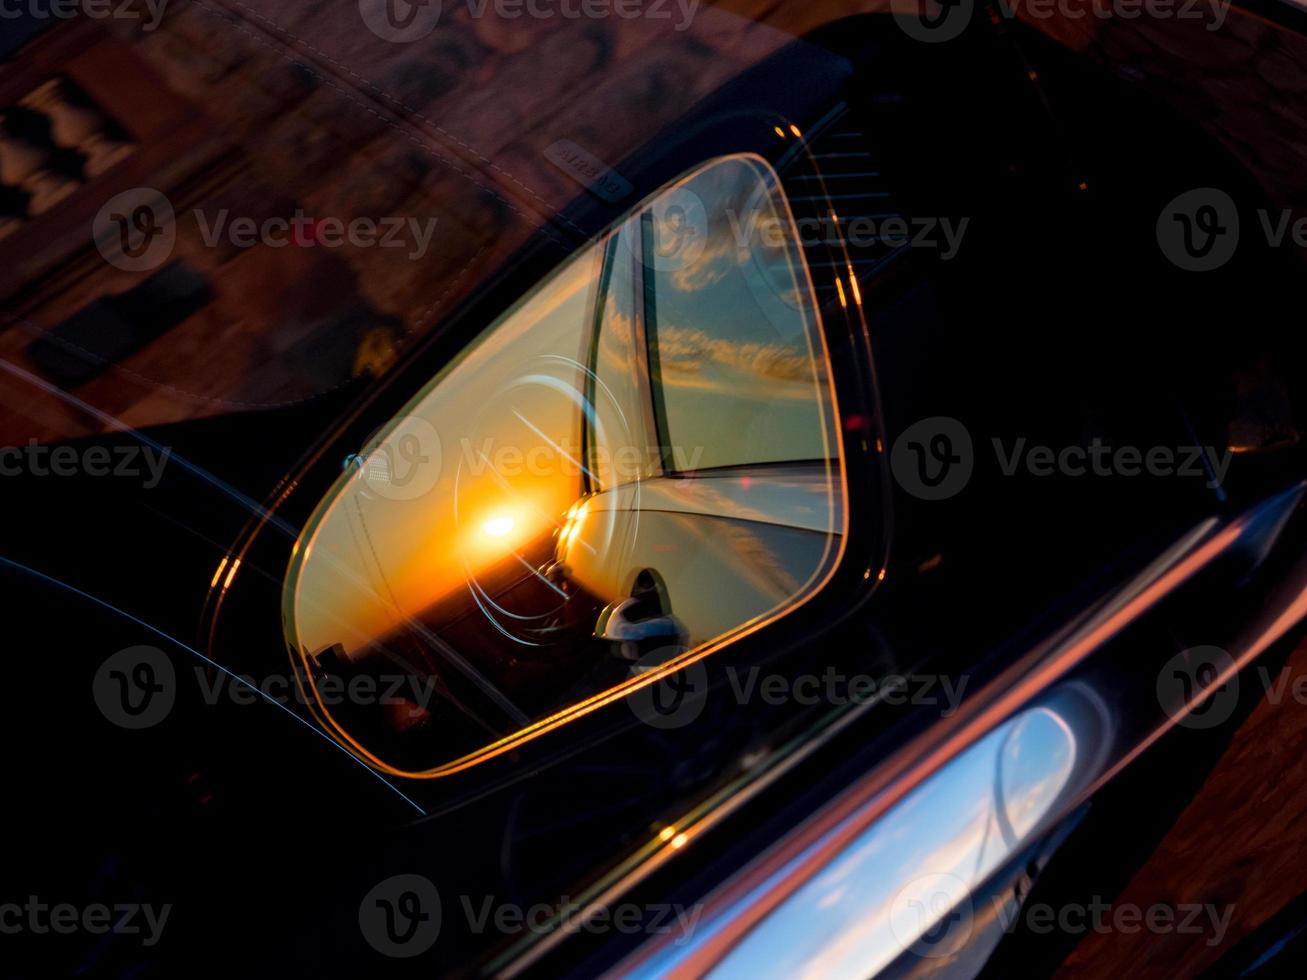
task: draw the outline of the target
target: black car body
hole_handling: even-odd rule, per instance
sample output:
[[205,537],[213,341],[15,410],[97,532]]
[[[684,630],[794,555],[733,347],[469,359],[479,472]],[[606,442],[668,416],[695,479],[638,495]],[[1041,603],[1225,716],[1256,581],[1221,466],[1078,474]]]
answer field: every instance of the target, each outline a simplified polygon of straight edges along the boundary
[[[1141,84],[1105,71],[1016,20],[979,18],[950,43],[922,44],[887,14],[839,19],[761,60],[608,169],[630,192],[584,191],[389,368],[305,402],[139,429],[101,418],[107,433],[67,444],[171,454],[157,488],[88,478],[5,477],[8,526],[0,562],[13,636],[3,705],[11,755],[9,811],[19,824],[4,877],[15,893],[175,903],[169,931],[158,945],[17,937],[12,975],[440,974],[785,973],[808,966],[839,975],[1044,975],[1073,955],[1081,934],[1032,928],[1019,909],[1118,896],[1195,796],[1257,701],[1248,671],[1286,661],[1306,615],[1303,333],[1288,322],[1302,256],[1246,233],[1274,203],[1245,159]],[[524,297],[656,197],[715,160],[759,160],[806,236],[801,251],[838,407],[827,465],[777,475],[777,464],[641,484],[648,495],[705,492],[705,480],[805,483],[839,499],[805,532],[791,516],[760,519],[777,536],[821,533],[802,602],[729,612],[659,550],[682,532],[725,547],[711,511],[648,503],[650,550],[621,571],[633,589],[604,592],[550,536],[522,548],[530,568],[488,571],[415,630],[376,640],[452,700],[476,699],[441,652],[464,656],[514,705],[486,737],[402,712],[324,711],[318,681],[367,675],[366,659],[291,638],[287,585],[327,501],[374,460],[378,433]],[[1181,194],[1218,187],[1237,203],[1243,235],[1231,261],[1205,273],[1180,267],[1159,241],[1159,224]],[[146,645],[171,663],[177,701],[161,723],[138,731],[107,720],[94,695],[108,656]],[[415,875],[439,892],[439,937],[417,956],[384,957],[359,923],[376,886]],[[551,589],[568,598],[539,617],[547,652],[519,652],[471,597],[533,610]],[[967,852],[968,875],[927,859],[966,833],[912,809],[992,811],[993,839]],[[935,898],[903,891],[934,872],[954,882],[906,935],[894,929],[894,903]],[[638,699],[689,676],[690,712],[662,725]],[[1005,796],[1035,785],[1001,769],[1017,746],[1051,779],[1023,810]],[[724,617],[701,629],[684,609],[696,594]],[[851,242],[860,217],[907,232]],[[14,384],[58,389],[51,375],[10,367]],[[1239,904],[1243,934],[1281,910]],[[920,861],[866,860],[889,840]],[[105,414],[70,390],[70,412]],[[729,565],[704,575],[726,594]],[[624,906],[639,910],[625,930],[611,916]]]

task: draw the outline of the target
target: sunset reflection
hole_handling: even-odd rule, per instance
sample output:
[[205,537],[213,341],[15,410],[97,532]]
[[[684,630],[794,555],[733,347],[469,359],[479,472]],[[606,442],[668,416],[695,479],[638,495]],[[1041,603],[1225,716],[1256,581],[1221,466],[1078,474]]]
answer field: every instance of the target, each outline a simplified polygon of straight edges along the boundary
[[286,591],[292,646],[310,663],[330,649],[351,670],[406,670],[437,678],[446,704],[426,717],[436,762],[633,681],[629,663],[656,648],[661,663],[763,622],[808,597],[831,571],[841,550],[845,507],[836,411],[820,325],[793,225],[773,172],[757,158],[731,157],[704,168],[669,189],[559,270],[538,291],[511,309],[352,460],[309,530]]

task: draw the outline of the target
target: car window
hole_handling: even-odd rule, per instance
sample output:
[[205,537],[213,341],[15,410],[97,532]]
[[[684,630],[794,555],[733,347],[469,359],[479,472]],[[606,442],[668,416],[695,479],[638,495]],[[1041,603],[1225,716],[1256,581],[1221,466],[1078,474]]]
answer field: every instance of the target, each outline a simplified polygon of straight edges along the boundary
[[673,194],[656,202],[644,216],[647,332],[658,430],[669,471],[830,459],[832,450],[823,437],[829,432],[830,404],[815,316],[808,307],[806,275],[795,237],[787,234],[788,218],[772,176],[752,160],[741,158],[697,174]]

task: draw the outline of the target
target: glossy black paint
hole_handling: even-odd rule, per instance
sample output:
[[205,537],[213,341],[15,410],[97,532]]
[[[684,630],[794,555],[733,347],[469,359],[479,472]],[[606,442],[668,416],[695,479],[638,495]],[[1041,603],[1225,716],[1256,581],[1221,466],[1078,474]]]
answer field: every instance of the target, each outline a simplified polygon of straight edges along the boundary
[[[997,438],[1068,446],[1096,433],[1123,445],[1224,444],[1239,369],[1269,360],[1303,406],[1302,339],[1274,326],[1295,283],[1283,255],[1250,256],[1202,280],[1170,268],[1155,248],[1150,217],[1182,189],[1211,185],[1259,193],[1222,147],[1146,98],[1020,29],[980,34],[962,47],[910,45],[894,27],[872,17],[838,24],[751,73],[620,167],[642,195],[710,156],[752,149],[785,166],[773,123],[794,120],[815,143],[821,122],[840,104],[878,155],[905,215],[971,217],[971,236],[955,261],[915,251],[861,283],[866,334],[853,309],[826,308],[844,411],[866,423],[846,433],[853,521],[849,562],[819,602],[709,660],[717,691],[730,665],[787,674],[933,671],[984,681],[1203,516],[1229,512],[1304,475],[1301,447],[1237,460],[1222,493],[1197,482],[1009,477],[983,452],[968,490],[947,502],[923,502],[895,488],[874,435],[887,447],[914,421],[943,414],[963,421],[980,447]],[[829,709],[713,701],[697,723],[675,732],[650,730],[620,703],[464,775],[401,787],[427,812],[422,818],[334,748],[271,708],[192,705],[145,738],[109,729],[89,702],[90,678],[106,653],[140,642],[164,646],[184,665],[195,656],[77,594],[7,563],[0,568],[15,633],[4,696],[12,798],[28,845],[14,878],[41,882],[48,853],[63,853],[68,888],[93,894],[106,873],[178,907],[174,930],[148,964],[155,976],[181,975],[203,948],[206,971],[263,975],[356,972],[377,967],[356,926],[358,900],[377,880],[405,870],[430,876],[444,894],[530,903],[566,896],[740,773],[740,760],[811,735]],[[239,672],[284,671],[279,593],[293,538],[196,473],[174,465],[157,491],[6,481],[5,557],[101,599]],[[341,461],[447,359],[581,241],[558,223],[378,386],[338,392],[300,409],[228,417],[147,433],[298,529],[338,474]],[[693,902],[902,741],[935,721],[930,709],[884,706],[828,740],[817,758],[748,801],[720,829],[640,883],[631,900]],[[1104,796],[1067,854],[1097,855],[1102,840],[1123,842],[1113,866],[1084,857],[1050,868],[1047,889],[1109,888],[1130,873],[1221,748],[1219,734],[1200,746],[1162,744]],[[1202,621],[1246,613],[1276,566],[1174,600],[1129,643],[1183,647]],[[451,897],[441,941],[429,960],[385,963],[386,973],[471,971],[513,944],[472,932]],[[591,972],[627,952],[620,940],[579,935],[536,965],[542,973]],[[246,546],[241,573],[219,605],[208,583],[235,542]],[[617,209],[582,198],[567,217],[593,234],[620,216]],[[1139,785],[1157,802],[1137,821]],[[1060,947],[1038,952],[1050,966],[1066,951]]]

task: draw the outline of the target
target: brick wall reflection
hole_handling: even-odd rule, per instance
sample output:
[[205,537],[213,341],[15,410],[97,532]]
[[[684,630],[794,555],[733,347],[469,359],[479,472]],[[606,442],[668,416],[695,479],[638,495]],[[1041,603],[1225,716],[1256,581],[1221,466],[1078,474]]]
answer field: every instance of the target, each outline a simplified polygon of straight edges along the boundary
[[[848,4],[812,3],[800,14],[757,3],[764,22],[705,5],[686,32],[664,22],[474,19],[458,4],[427,39],[413,44],[390,44],[365,30],[356,4],[318,5],[173,0],[155,32],[111,21],[61,22],[32,41],[0,73],[0,108],[0,140],[0,356],[129,425],[143,426],[318,397],[362,373],[380,372],[582,188],[542,155],[558,139],[572,140],[604,160],[619,160],[721,83]],[[177,240],[167,261],[208,282],[210,301],[167,328],[99,346],[87,323],[159,270],[123,270],[106,261],[92,241],[92,224],[106,200],[137,186],[158,189],[176,212]],[[224,216],[264,221],[301,214],[313,220],[400,217],[436,221],[436,234],[419,260],[409,250],[315,244],[317,232],[300,233],[289,247],[205,240],[205,232]],[[100,430],[105,424],[73,403],[7,376],[0,381],[0,442],[68,438]],[[39,353],[52,345],[91,367],[53,376]],[[32,145],[33,127],[49,137]]]
[[[886,0],[735,0],[702,6],[685,32],[672,21],[472,18],[466,4],[450,2],[431,36],[409,45],[384,41],[365,28],[357,3],[293,4],[271,0],[171,0],[156,31],[114,20],[58,22],[0,68],[0,357],[128,424],[141,426],[315,398],[362,373],[379,373],[583,188],[545,157],[547,147],[567,139],[603,161],[619,161],[704,96],[796,36],[843,16],[887,6]],[[1283,205],[1300,204],[1307,181],[1299,164],[1306,123],[1291,96],[1307,85],[1303,41],[1232,9],[1221,33],[1194,23],[1055,18],[1032,25],[1145,86],[1227,142]],[[209,301],[180,320],[96,348],[86,324],[100,301],[140,289],[153,271],[117,269],[95,248],[91,228],[99,210],[118,193],[140,187],[158,188],[176,211],[178,237],[168,260],[208,283]],[[206,242],[197,214],[264,220],[301,213],[314,219],[401,216],[438,222],[434,238],[419,260],[397,249],[312,246],[313,234],[289,247]],[[0,443],[73,437],[100,430],[105,423],[68,401],[0,375]],[[29,350],[41,337],[99,366],[53,379]]]

